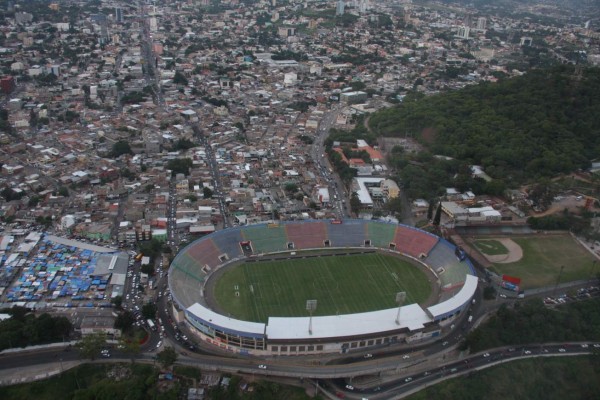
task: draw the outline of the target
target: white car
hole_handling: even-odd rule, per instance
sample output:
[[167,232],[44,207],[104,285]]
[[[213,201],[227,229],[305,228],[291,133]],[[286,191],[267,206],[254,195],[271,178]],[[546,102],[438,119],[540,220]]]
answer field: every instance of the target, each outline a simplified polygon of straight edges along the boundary
[[524,354],[528,355],[531,354],[531,351],[527,350],[523,352],[525,353]]
[[368,353],[369,354],[365,354],[364,357],[366,359],[372,358],[373,356],[372,354]]
[[401,358],[405,360],[410,358],[410,356],[409,355],[405,355]]
[[262,369],[267,369],[267,366],[263,364],[257,366],[259,367],[257,368]]
[[412,381],[412,377],[407,377],[405,380],[405,382],[409,382]]
[[348,390],[354,390],[354,387],[351,385],[347,385],[344,387]]
[[489,357],[491,355],[488,353],[484,353],[483,356],[485,358]]
[[562,353],[567,351],[563,348],[559,348],[558,351]]

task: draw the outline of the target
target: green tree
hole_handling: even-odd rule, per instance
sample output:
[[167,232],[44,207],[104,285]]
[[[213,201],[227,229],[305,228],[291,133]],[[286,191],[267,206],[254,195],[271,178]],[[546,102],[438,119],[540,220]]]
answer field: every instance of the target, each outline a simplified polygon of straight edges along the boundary
[[361,203],[357,193],[353,192],[351,195],[349,205],[350,203],[350,208],[352,213],[356,215],[358,215],[359,212],[361,208]]
[[180,173],[185,175],[189,175],[190,169],[192,167],[193,163],[192,159],[188,158],[177,159],[169,160],[167,164],[167,168],[172,171],[172,176],[176,176],[176,174]]
[[165,369],[169,368],[177,361],[178,355],[174,348],[170,346],[166,346],[161,352],[157,353],[157,360]]
[[143,318],[146,319],[154,319],[156,315],[157,309],[157,307],[155,303],[151,302],[148,302],[142,306],[142,310],[141,310]]
[[141,353],[141,347],[139,338],[136,337],[130,338],[123,336],[119,341],[119,345],[123,352],[129,355],[132,363],[134,362],[136,357]]
[[113,144],[111,152],[111,155],[113,158],[117,158],[122,155],[127,154],[133,154],[133,150],[132,152],[129,142],[124,140],[119,140]]
[[441,202],[439,202],[437,207],[435,215],[433,222],[433,225],[438,226],[440,225],[441,219],[441,215],[442,209]]
[[298,192],[299,188],[298,188],[297,184],[293,183],[286,183],[284,187],[284,190],[289,193],[293,193],[291,194]]
[[135,322],[135,318],[133,314],[128,310],[124,310],[118,314],[115,320],[114,324],[114,328],[119,329],[124,333],[129,332],[133,327]]
[[76,346],[82,358],[87,358],[93,360],[99,356],[101,350],[106,346],[106,334],[102,332],[97,332],[99,333],[95,333],[83,336],[81,340],[76,344]]
[[149,275],[150,276],[154,276],[155,273],[154,266],[152,263],[148,263],[141,266],[141,272]]
[[433,217],[434,201],[430,199],[427,212],[427,220],[430,221],[431,221]]
[[120,294],[119,296],[116,296],[111,299],[111,303],[116,307],[114,308],[120,309],[122,308],[123,298]]
[[60,186],[58,190],[58,195],[64,197],[69,197],[69,189],[65,186]]
[[213,194],[213,192],[210,188],[206,187],[203,187],[203,198],[205,199],[212,198]]
[[188,85],[188,81],[187,79],[181,72],[177,71],[176,71],[172,82],[178,85],[182,85],[186,86]]

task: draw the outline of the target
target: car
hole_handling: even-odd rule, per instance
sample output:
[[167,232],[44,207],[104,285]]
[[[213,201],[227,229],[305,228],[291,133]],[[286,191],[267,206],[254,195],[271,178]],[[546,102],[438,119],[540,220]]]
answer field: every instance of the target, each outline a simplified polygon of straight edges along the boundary
[[412,377],[407,377],[405,380],[405,382],[409,382],[412,381]]
[[263,370],[267,369],[267,366],[263,364],[259,365],[258,366],[259,369],[263,369]]
[[596,348],[600,348],[600,344],[594,344],[593,347]]
[[442,346],[446,346],[450,343],[448,341],[444,341],[442,344]]
[[336,396],[339,398],[345,398],[345,394],[342,392],[336,392]]
[[508,297],[504,294],[500,294],[500,297],[502,298],[506,298]]
[[410,358],[410,356],[408,355],[403,355],[402,359],[404,359],[405,360]]
[[491,355],[488,353],[484,353],[483,356],[485,358],[489,357]]
[[558,351],[562,353],[567,351],[563,348],[559,348]]
[[364,355],[364,358],[367,359],[374,357],[373,356],[372,354],[368,353]]
[[526,350],[525,349],[524,354],[528,355],[532,353],[531,352],[530,350]]
[[457,372],[457,368],[453,368],[449,371],[452,373]]
[[588,344],[581,344],[581,347],[584,348],[588,348]]
[[427,376],[431,375],[431,372],[427,371],[423,374],[423,376]]
[[156,346],[156,348],[160,348],[162,344],[162,340],[158,342]]
[[354,390],[354,387],[353,386],[348,384],[349,385],[347,385],[344,387],[348,390]]

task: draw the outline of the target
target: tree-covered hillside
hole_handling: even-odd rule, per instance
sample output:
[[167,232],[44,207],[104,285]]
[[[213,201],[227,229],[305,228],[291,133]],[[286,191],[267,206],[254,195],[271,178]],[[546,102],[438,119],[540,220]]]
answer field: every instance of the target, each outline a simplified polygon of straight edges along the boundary
[[600,69],[584,69],[578,76],[573,67],[562,66],[551,70],[536,70],[519,77],[502,81],[496,84],[484,83],[454,92],[421,98],[408,96],[404,103],[394,108],[382,110],[372,115],[369,121],[370,128],[382,136],[413,136],[426,146],[431,153],[453,157],[474,164],[481,165],[494,178],[514,184],[588,167],[591,160],[600,156]]

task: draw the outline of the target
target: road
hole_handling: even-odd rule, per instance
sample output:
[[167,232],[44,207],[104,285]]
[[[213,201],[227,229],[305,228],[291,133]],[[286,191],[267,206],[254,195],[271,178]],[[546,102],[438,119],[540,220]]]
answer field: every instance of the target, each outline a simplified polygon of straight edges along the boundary
[[328,135],[331,128],[334,124],[338,115],[342,109],[340,105],[334,105],[332,109],[324,114],[319,124],[315,138],[312,146],[311,153],[313,159],[317,167],[318,171],[327,183],[330,191],[330,203],[338,219],[344,218],[345,216],[350,217],[350,214],[346,207],[349,203],[342,183],[338,175],[333,173],[333,168],[324,152],[324,142]]
[[[311,379],[338,379],[330,387],[335,391],[344,392],[351,397],[356,392],[363,396],[368,395],[370,399],[385,399],[398,398],[439,381],[514,360],[532,357],[567,356],[589,354],[593,351],[600,351],[600,343],[581,342],[583,343],[553,343],[492,349],[485,352],[462,358],[458,355],[445,363],[437,363],[433,360],[413,359],[399,359],[395,357],[384,357],[365,360],[355,363],[335,366],[302,364],[293,359],[265,361],[194,355],[180,355],[177,364],[192,366],[203,369],[223,372],[252,374],[256,376],[289,377]],[[7,376],[9,370],[20,369],[25,370],[28,366],[73,361],[77,361],[80,357],[76,350],[51,349],[46,351],[22,352],[14,354],[1,354],[0,359],[0,370],[5,370]],[[384,371],[392,371],[396,373],[369,387],[360,387],[354,384],[352,389],[346,389],[345,380],[340,379],[365,375],[374,375]],[[132,359],[128,356],[113,350],[111,358],[101,360],[105,362],[127,362]],[[145,353],[135,358],[140,362],[154,362],[154,354]],[[266,369],[259,368],[259,364],[266,365]]]

